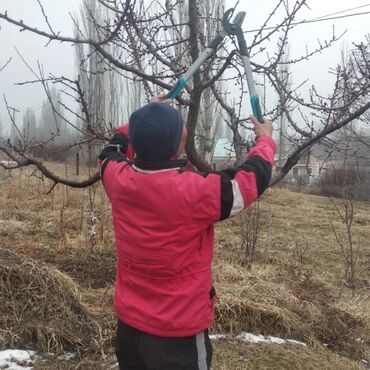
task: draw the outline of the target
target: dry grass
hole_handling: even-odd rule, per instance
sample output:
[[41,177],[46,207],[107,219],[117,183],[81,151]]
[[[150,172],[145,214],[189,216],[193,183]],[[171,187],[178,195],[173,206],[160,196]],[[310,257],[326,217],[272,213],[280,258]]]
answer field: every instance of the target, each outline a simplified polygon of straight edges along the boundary
[[216,342],[213,370],[252,370],[256,369],[261,370],[315,370],[319,369],[332,370],[357,370],[364,369],[360,365],[355,362],[339,356],[321,347],[307,347],[287,345],[271,345],[261,344],[263,345],[248,344],[236,341],[231,342],[225,341]]
[[[314,347],[307,347],[287,345],[257,345],[249,344],[238,341],[230,341],[222,340],[213,343],[214,356],[212,369],[215,370],[287,370],[315,370],[319,369],[332,370],[364,370],[361,366],[355,362],[339,356],[330,351],[318,346]],[[105,359],[99,358],[91,358],[82,360],[63,361],[54,357],[44,361],[40,361],[35,365],[34,370],[45,370],[49,369],[68,370],[118,370],[114,357],[109,357]]]
[[[338,216],[330,200],[324,197],[295,193],[280,189],[271,189],[265,197],[265,201],[261,203],[263,229],[261,234],[260,253],[264,261],[269,258],[273,258],[280,262],[285,262],[293,260],[299,262],[295,253],[297,249],[305,250],[303,261],[306,267],[314,269],[316,274],[320,275],[328,283],[339,286],[343,277],[343,262],[340,251],[331,228],[331,221],[343,237],[345,228]],[[360,248],[358,264],[358,287],[370,288],[370,246],[368,242],[370,230],[370,203],[357,203],[355,207],[354,224],[353,228],[355,245]],[[337,204],[340,204],[340,200],[336,200]]]
[[291,337],[311,343],[326,343],[332,349],[353,359],[370,359],[369,314],[369,266],[370,245],[364,241],[370,236],[370,206],[364,203],[358,204],[355,222],[355,236],[364,242],[360,251],[358,268],[359,286],[356,299],[352,299],[349,290],[341,286],[343,267],[339,249],[330,230],[330,221],[337,222],[337,228],[345,228],[334,219],[335,213],[329,200],[322,197],[299,194],[280,189],[273,189],[266,195],[261,203],[261,227],[257,259],[250,270],[246,268],[240,248],[240,240],[231,222],[222,223],[217,230],[217,243],[214,276],[219,298],[214,329],[219,332],[229,331],[238,332],[242,330],[285,337]]
[[[356,206],[354,233],[356,242],[361,244],[358,266],[358,283],[355,300],[342,284],[343,268],[340,253],[330,227],[331,220],[339,231],[343,230],[330,201],[322,197],[298,194],[280,189],[272,189],[261,201],[261,228],[256,258],[251,267],[247,268],[237,231],[231,222],[224,222],[216,228],[216,247],[214,263],[214,277],[218,298],[214,331],[238,333],[242,330],[303,340],[311,345],[307,348],[270,345],[258,345],[224,341],[217,343],[213,369],[357,369],[360,358],[370,360],[370,318],[369,313],[370,289],[370,204],[362,203]],[[43,316],[46,296],[51,311],[55,309],[60,318],[71,318],[66,334],[45,330],[39,347],[45,348],[57,338],[55,347],[87,348],[98,356],[107,348],[111,347],[114,333],[115,320],[111,305],[115,261],[113,235],[108,204],[100,184],[93,189],[74,190],[58,186],[51,194],[45,195],[52,183],[29,177],[25,171],[15,172],[10,180],[0,174],[2,190],[0,197],[0,245],[23,256],[22,264],[39,273],[39,281],[17,272],[22,277],[11,282],[13,298],[9,292],[7,298],[0,303],[2,313],[4,301],[10,307],[11,302],[32,302],[39,316],[14,311],[13,322],[10,315],[1,330],[0,346],[10,345],[23,336],[22,325],[30,323],[31,329],[38,325],[55,330],[55,323]],[[105,360],[89,356],[81,360],[69,361],[58,361],[58,368],[101,369],[112,368],[112,359]],[[54,359],[37,365],[36,369],[52,368]],[[11,270],[4,270],[8,263],[1,255],[0,261],[6,279]],[[91,233],[93,226],[90,217],[90,207],[96,217],[95,234]],[[92,325],[85,332],[81,327],[82,318]],[[65,166],[59,166],[60,173],[64,174]],[[52,301],[47,292],[58,298]],[[34,342],[32,335],[23,337]],[[34,290],[27,290],[35,282]],[[325,343],[327,348],[320,347]]]
[[8,250],[0,249],[0,299],[1,303],[0,332],[0,347],[10,346],[14,347],[31,346],[41,351],[48,352],[62,351],[69,348],[76,349],[95,346],[92,339],[97,337],[99,332],[99,324],[88,311],[86,306],[82,303],[81,294],[72,279],[54,268],[40,263],[34,263],[23,258]]
[[[327,343],[333,349],[352,358],[361,359],[366,358],[369,348],[366,318],[361,315],[361,311],[352,312],[353,305],[339,307],[328,288],[321,283],[305,277],[300,280],[288,280],[289,270],[284,275],[279,277],[280,273],[271,274],[270,279],[262,278],[255,274],[239,274],[239,280],[235,275],[231,282],[217,281],[219,300],[216,310],[216,318],[214,326],[214,330],[218,332],[230,332],[237,333],[244,331],[267,335],[274,335],[285,338],[293,338],[310,343]],[[363,300],[361,304],[367,304]]]

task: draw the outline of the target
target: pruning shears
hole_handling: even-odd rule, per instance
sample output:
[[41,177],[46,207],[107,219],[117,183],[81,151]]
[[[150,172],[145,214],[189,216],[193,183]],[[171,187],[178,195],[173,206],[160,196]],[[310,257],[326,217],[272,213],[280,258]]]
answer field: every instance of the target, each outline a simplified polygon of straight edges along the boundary
[[262,115],[259,99],[254,82],[252,70],[250,61],[250,57],[247,46],[243,31],[241,26],[245,18],[246,12],[241,12],[237,14],[238,19],[233,24],[229,23],[224,25],[224,30],[230,35],[236,35],[238,42],[239,50],[246,76],[250,98],[253,114],[261,124],[264,122]]
[[[229,34],[228,31],[233,24],[230,23],[229,20],[232,15],[234,8],[230,8],[225,12],[223,17],[222,22],[223,29],[219,32],[216,35],[209,43],[206,48],[202,53],[191,66],[187,71],[187,72],[180,76],[175,86],[170,90],[166,96],[166,99],[175,99],[180,92],[185,86],[188,80],[198,71],[202,64],[212,56],[216,51],[218,47],[226,36]],[[243,22],[244,17],[239,16],[245,12],[240,12],[235,17],[234,22]],[[241,25],[234,24],[237,28],[237,26],[241,27]]]
[[215,53],[218,47],[227,35],[236,35],[238,42],[239,50],[246,76],[247,82],[253,114],[261,124],[264,122],[260,106],[259,99],[256,89],[253,77],[249,54],[242,27],[246,12],[240,12],[234,17],[233,24],[229,21],[235,8],[229,8],[224,14],[222,21],[223,28],[210,42],[203,52],[191,66],[186,73],[180,76],[175,86],[170,90],[166,96],[167,99],[175,99],[180,92],[185,86],[187,82],[201,66],[201,65]]

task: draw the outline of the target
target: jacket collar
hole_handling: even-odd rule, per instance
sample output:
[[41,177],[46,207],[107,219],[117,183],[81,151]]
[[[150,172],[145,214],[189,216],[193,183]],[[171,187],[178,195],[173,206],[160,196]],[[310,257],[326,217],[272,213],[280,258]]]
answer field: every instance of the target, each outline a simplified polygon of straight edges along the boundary
[[136,157],[133,162],[133,167],[138,170],[144,170],[145,172],[150,171],[160,171],[165,170],[178,169],[186,166],[187,164],[187,160],[183,159],[172,160],[162,161],[145,161]]

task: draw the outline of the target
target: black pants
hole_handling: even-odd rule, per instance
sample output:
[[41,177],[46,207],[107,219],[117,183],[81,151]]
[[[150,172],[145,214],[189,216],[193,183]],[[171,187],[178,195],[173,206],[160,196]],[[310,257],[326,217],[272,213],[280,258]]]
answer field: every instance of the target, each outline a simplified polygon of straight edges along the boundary
[[208,330],[202,332],[197,335],[188,337],[179,337],[173,338],[156,336],[145,333],[129,326],[119,321],[117,326],[116,353],[120,370],[210,370],[212,354],[212,346],[208,334]]

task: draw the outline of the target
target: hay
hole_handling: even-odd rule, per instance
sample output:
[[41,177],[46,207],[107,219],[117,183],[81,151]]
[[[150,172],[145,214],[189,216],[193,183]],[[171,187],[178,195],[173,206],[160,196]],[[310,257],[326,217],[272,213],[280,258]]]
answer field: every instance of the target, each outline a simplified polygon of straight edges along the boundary
[[222,282],[218,289],[218,301],[216,307],[216,317],[214,330],[218,332],[238,333],[242,331],[252,332],[256,334],[273,335],[285,338],[289,337],[309,342],[318,341],[329,343],[347,341],[354,329],[363,325],[359,318],[331,305],[330,300],[326,303],[320,300],[313,300],[309,297],[302,298],[298,291],[283,281],[279,283],[263,280],[257,277],[245,276],[238,281],[230,283]]
[[218,296],[218,301],[216,307],[216,312],[215,329],[220,332],[224,332],[237,333],[241,331],[253,332],[259,334],[286,336],[290,336],[300,329],[301,325],[299,314],[295,313],[299,310],[299,302],[281,286],[270,282],[265,282],[258,279],[246,277],[237,283],[228,284],[224,282],[217,290]]
[[1,312],[0,321],[0,347],[28,346],[38,350],[50,352],[57,352],[65,350],[78,350],[82,347],[87,348],[96,347],[99,330],[99,326],[82,302],[79,290],[72,279],[55,269],[44,264],[29,261],[10,251],[0,248],[0,308]]

